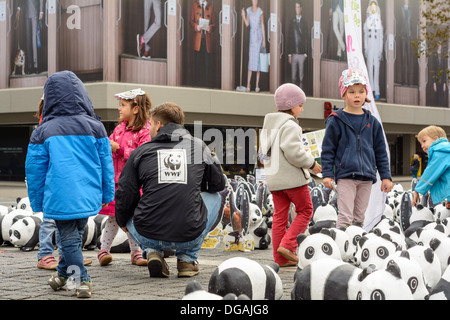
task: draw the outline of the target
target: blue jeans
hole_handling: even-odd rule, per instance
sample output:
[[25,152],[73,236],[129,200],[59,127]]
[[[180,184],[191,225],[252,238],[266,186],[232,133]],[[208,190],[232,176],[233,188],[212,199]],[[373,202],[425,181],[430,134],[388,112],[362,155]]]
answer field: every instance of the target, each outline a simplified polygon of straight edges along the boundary
[[90,281],[90,277],[84,265],[82,250],[82,238],[88,221],[88,217],[83,219],[63,221],[56,220],[57,229],[60,235],[61,251],[62,255],[56,270],[58,271],[58,275],[66,279],[74,275],[75,281]]
[[40,226],[39,235],[39,248],[37,256],[38,261],[44,257],[51,255],[53,255],[54,250],[53,237],[53,233],[55,233],[56,239],[56,243],[58,247],[60,256],[63,254],[61,254],[59,234],[57,230],[55,220],[47,218],[43,218],[43,220]]
[[217,220],[221,203],[221,196],[217,193],[201,193],[203,200],[208,210],[208,214],[206,227],[202,234],[197,238],[191,241],[185,242],[169,242],[149,239],[140,235],[136,230],[133,219],[130,219],[127,224],[128,231],[131,236],[141,248],[143,251],[143,257],[146,258],[151,252],[157,252],[163,255],[165,249],[175,250],[177,258],[188,263],[192,263],[198,259],[198,251],[200,250],[204,240],[215,222]]

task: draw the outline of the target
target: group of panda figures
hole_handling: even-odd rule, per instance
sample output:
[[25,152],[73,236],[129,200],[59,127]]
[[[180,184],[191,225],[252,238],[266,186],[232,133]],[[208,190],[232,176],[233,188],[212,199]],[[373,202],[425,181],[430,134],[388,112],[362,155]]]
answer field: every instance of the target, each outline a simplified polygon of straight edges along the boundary
[[[307,231],[297,237],[298,246],[297,253],[299,260],[290,299],[297,300],[362,300],[373,299],[388,300],[429,299],[450,300],[450,210],[442,204],[432,204],[429,195],[422,196],[420,205],[412,207],[411,200],[416,181],[412,180],[411,189],[405,191],[398,183],[387,196],[385,211],[379,223],[368,232],[356,224],[343,229],[336,228],[338,210],[336,193],[313,181],[309,184],[314,210],[314,214]],[[207,292],[195,281],[187,286],[184,299],[189,300],[226,299],[273,300],[282,299],[283,285],[278,273],[280,268],[276,263],[266,266],[245,257],[236,257],[223,261],[211,276]],[[224,229],[228,228],[237,241],[247,234],[253,234],[256,249],[267,249],[271,242],[268,230],[271,226],[270,220],[274,210],[272,198],[265,184],[252,177],[228,179],[227,187],[221,194],[222,201],[219,215],[211,231],[221,224]],[[33,250],[38,243],[38,232],[42,214],[33,213],[25,197],[13,209],[0,206],[1,243],[12,244],[27,252]],[[99,215],[90,219],[83,238],[84,248],[92,250],[99,246],[99,241],[106,217]],[[113,244],[112,252],[130,252],[125,233],[119,233]],[[295,215],[295,207],[290,212],[291,222]]]
[[[428,194],[421,198],[421,204],[412,207],[412,193],[417,181],[413,180],[409,191],[404,191],[401,185],[396,184],[391,192],[387,195],[385,211],[379,223],[367,233],[361,225],[355,224],[345,228],[336,228],[338,211],[336,193],[313,181],[310,186],[314,209],[314,214],[307,232],[297,237],[298,246],[297,253],[299,261],[293,280],[294,284],[291,294],[291,300],[450,300],[450,210],[441,203],[436,205],[432,203]],[[225,261],[215,270],[210,279],[207,292],[196,281],[187,286],[184,299],[189,300],[222,299],[243,299],[260,300],[281,299],[283,292],[283,284],[278,274],[279,266],[275,264],[264,266],[247,258],[237,257]],[[292,207],[290,219],[294,219],[295,211]]]

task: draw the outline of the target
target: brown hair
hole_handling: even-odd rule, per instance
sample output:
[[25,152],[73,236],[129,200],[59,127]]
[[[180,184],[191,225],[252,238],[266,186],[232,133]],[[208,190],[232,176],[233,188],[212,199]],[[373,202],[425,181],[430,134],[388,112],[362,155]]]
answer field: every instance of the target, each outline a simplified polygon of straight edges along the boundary
[[144,127],[147,123],[150,117],[150,113],[152,105],[151,99],[150,98],[148,94],[137,96],[136,97],[136,98],[128,100],[122,99],[124,100],[131,104],[132,109],[133,108],[137,106],[139,109],[138,113],[134,122],[132,131],[137,132],[143,129]]
[[41,99],[38,105],[38,110],[34,116],[35,118],[40,119],[41,116],[43,111],[44,104],[44,100]]
[[184,112],[181,107],[174,103],[170,102],[167,102],[157,107],[152,109],[150,113],[150,117],[155,121],[160,121],[164,126],[171,122],[176,123],[174,124],[184,125],[185,120],[185,116]]
[[427,136],[434,139],[435,137],[442,138],[446,138],[447,136],[446,132],[440,127],[436,126],[429,126],[420,131],[418,135],[417,134],[417,138],[419,141],[422,137]]

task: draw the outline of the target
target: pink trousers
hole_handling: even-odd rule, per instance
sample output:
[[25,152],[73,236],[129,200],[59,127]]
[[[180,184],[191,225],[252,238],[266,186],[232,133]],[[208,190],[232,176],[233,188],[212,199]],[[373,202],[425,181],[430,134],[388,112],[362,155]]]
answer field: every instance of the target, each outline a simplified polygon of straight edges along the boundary
[[[293,252],[296,252],[297,246],[297,236],[300,234],[305,233],[313,214],[313,207],[308,185],[298,188],[280,191],[276,191],[272,192],[274,207],[274,212],[272,226],[272,237],[274,261],[279,264],[284,264],[289,261],[278,253],[277,251],[280,246],[285,248]],[[295,206],[295,210],[297,215],[288,230],[287,227],[289,220],[289,210],[292,202]]]
[[340,179],[337,184],[338,198],[337,204],[339,209],[338,219],[336,225],[337,228],[350,226],[355,222],[360,222],[363,226],[365,218],[365,213],[367,209],[373,184],[372,181],[362,181],[350,179]]

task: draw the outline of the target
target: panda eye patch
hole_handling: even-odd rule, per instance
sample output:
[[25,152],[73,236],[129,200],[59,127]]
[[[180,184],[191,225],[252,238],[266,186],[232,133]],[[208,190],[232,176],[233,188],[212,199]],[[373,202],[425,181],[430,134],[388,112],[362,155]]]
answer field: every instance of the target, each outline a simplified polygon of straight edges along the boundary
[[310,259],[314,256],[315,252],[314,248],[312,247],[308,247],[305,251],[305,257],[306,259]]
[[385,296],[383,292],[379,290],[374,290],[376,291],[373,291],[370,297],[371,297],[371,300],[385,300]]
[[411,277],[411,278],[407,280],[409,281],[407,283],[411,290],[413,294],[414,294],[416,290],[418,287],[418,279],[415,277]]
[[324,245],[323,243],[322,250],[325,254],[326,254],[331,256],[333,252],[332,248],[329,244],[325,243]]
[[361,260],[364,262],[368,260],[370,256],[369,250],[368,249],[364,249],[361,254]]
[[385,258],[389,255],[388,250],[384,247],[379,247],[376,252],[379,257],[384,259]]
[[29,224],[27,220],[25,219],[22,220],[22,221],[25,225],[26,226],[30,225]]

